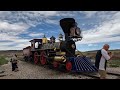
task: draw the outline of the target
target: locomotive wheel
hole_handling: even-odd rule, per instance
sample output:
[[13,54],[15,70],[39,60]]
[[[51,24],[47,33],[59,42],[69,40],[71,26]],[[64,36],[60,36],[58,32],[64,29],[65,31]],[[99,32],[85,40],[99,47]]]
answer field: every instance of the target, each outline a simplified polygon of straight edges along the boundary
[[47,64],[46,55],[45,51],[42,51],[40,57],[40,61],[42,65],[43,65]]
[[38,58],[40,57],[36,56],[39,54],[36,52],[34,54],[34,63],[37,64],[38,62]]
[[66,69],[67,71],[71,71],[72,69],[72,63],[69,61],[67,61],[66,64]]
[[53,63],[53,67],[56,68],[58,68],[59,65],[58,62],[54,61]]

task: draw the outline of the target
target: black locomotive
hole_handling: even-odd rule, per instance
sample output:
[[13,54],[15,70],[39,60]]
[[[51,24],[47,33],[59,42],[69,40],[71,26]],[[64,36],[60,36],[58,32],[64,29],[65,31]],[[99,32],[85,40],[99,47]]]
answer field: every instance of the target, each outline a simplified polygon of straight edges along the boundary
[[64,18],[60,20],[60,25],[65,35],[65,40],[63,40],[63,36],[61,33],[59,36],[59,42],[56,42],[55,38],[56,37],[52,36],[49,41],[45,36],[43,38],[39,39],[34,39],[29,42],[31,42],[31,46],[29,46],[23,49],[23,50],[24,59],[27,61],[32,61],[36,64],[40,63],[42,65],[48,64],[52,64],[54,68],[59,68],[60,66],[64,66],[67,71],[87,72],[93,72],[97,71],[97,70],[93,64],[91,62],[89,58],[82,56],[77,56],[75,52],[76,50],[76,46],[75,42],[78,41],[82,40],[81,31],[79,27],[77,27],[77,22],[76,24],[75,19],[71,18]]

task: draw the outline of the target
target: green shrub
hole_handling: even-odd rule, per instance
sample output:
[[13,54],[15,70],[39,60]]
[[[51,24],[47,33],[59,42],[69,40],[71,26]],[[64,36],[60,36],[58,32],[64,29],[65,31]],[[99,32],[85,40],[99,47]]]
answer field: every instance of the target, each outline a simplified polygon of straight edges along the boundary
[[120,67],[120,60],[112,60],[108,61],[109,66],[112,67]]
[[119,65],[114,64],[110,64],[110,67],[119,67]]
[[4,58],[6,57],[0,56],[0,65],[7,64],[8,62],[9,61]]

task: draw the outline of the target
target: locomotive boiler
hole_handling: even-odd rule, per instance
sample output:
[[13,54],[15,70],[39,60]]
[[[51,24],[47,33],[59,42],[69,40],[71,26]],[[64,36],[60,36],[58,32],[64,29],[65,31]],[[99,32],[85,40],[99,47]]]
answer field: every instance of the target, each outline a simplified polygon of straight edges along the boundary
[[64,18],[60,20],[60,25],[64,33],[65,39],[66,40],[63,40],[63,36],[61,33],[59,36],[59,42],[56,42],[56,38],[53,36],[52,36],[49,41],[44,34],[44,37],[40,39],[36,39],[30,40],[31,44],[32,45],[25,48],[23,48],[23,53],[25,61],[32,61],[36,64],[40,63],[42,65],[50,64],[53,65],[54,68],[59,68],[60,66],[64,66],[67,71],[87,72],[93,72],[97,71],[96,67],[92,64],[89,58],[81,56],[77,56],[75,52],[76,50],[76,46],[75,42],[78,41],[82,40],[81,31],[79,27],[78,27],[76,22],[74,18]]

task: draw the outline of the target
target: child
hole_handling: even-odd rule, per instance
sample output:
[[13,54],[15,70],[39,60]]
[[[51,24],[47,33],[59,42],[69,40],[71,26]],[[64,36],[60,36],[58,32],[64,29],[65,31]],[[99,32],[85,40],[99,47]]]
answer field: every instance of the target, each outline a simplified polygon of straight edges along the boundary
[[15,55],[17,54],[13,55],[13,57],[12,57],[10,62],[12,63],[12,71],[16,71],[14,72],[18,71],[17,61],[18,63],[17,59],[17,55]]

